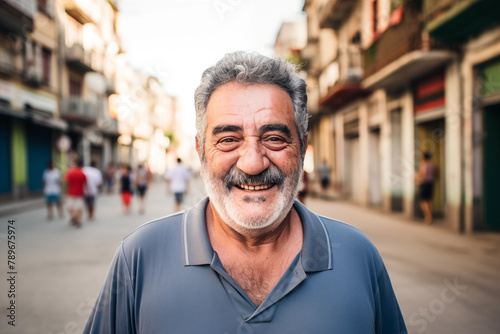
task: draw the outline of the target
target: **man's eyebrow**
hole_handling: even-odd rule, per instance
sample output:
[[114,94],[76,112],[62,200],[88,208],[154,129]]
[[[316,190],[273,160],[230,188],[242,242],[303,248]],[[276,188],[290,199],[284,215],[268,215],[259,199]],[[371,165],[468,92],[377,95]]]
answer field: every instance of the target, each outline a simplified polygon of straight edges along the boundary
[[238,126],[234,125],[219,125],[221,126],[216,126],[212,131],[212,135],[216,135],[223,132],[238,132],[242,131],[242,128]]
[[292,137],[290,128],[288,126],[281,124],[267,124],[260,127],[260,133],[263,133],[271,131],[277,131],[281,132],[289,138],[291,138]]

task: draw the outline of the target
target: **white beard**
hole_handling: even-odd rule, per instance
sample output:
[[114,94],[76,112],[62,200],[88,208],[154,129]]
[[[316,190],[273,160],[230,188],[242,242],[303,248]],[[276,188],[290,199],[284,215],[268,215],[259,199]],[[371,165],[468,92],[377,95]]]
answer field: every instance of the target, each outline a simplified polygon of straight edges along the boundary
[[[256,216],[246,216],[238,206],[231,190],[228,191],[224,184],[223,180],[212,174],[207,169],[205,163],[202,163],[205,185],[209,198],[219,215],[226,224],[234,230],[242,235],[251,237],[272,231],[277,228],[289,213],[298,192],[300,178],[303,170],[301,166],[296,170],[287,175],[282,190],[274,201],[264,215]],[[242,199],[247,202],[259,202],[263,203],[267,200],[265,196],[259,197],[251,197],[249,196]]]

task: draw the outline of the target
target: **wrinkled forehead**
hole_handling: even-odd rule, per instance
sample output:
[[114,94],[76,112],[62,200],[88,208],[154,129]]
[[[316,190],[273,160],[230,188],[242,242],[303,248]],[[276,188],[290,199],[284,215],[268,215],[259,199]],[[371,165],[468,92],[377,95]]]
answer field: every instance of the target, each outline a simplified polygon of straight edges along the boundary
[[246,119],[258,119],[261,121],[266,121],[271,119],[275,122],[280,119],[284,122],[294,121],[293,103],[290,97],[286,91],[277,86],[269,84],[242,84],[234,82],[230,82],[219,87],[212,93],[207,106],[207,113],[208,125],[214,122],[222,120],[227,121],[233,119],[236,121]]

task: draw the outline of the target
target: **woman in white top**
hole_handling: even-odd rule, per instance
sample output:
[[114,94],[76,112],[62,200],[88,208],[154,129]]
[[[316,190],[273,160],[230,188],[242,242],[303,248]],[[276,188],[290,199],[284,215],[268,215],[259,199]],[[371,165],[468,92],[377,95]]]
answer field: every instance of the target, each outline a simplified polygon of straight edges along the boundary
[[54,167],[52,161],[49,161],[46,169],[43,174],[43,190],[46,202],[47,210],[48,214],[47,217],[50,221],[53,217],[52,207],[54,203],[57,206],[59,217],[63,219],[63,212],[61,198],[61,173],[58,169]]

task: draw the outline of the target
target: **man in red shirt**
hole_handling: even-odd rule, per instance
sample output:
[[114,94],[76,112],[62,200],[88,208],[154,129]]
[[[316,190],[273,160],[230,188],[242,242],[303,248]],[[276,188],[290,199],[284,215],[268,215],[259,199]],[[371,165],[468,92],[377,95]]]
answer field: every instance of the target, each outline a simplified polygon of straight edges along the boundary
[[84,206],[84,190],[86,187],[86,177],[82,169],[83,165],[83,161],[80,159],[77,160],[77,166],[73,167],[68,170],[66,174],[67,190],[67,208],[71,219],[71,223],[77,227],[81,227],[81,217]]

